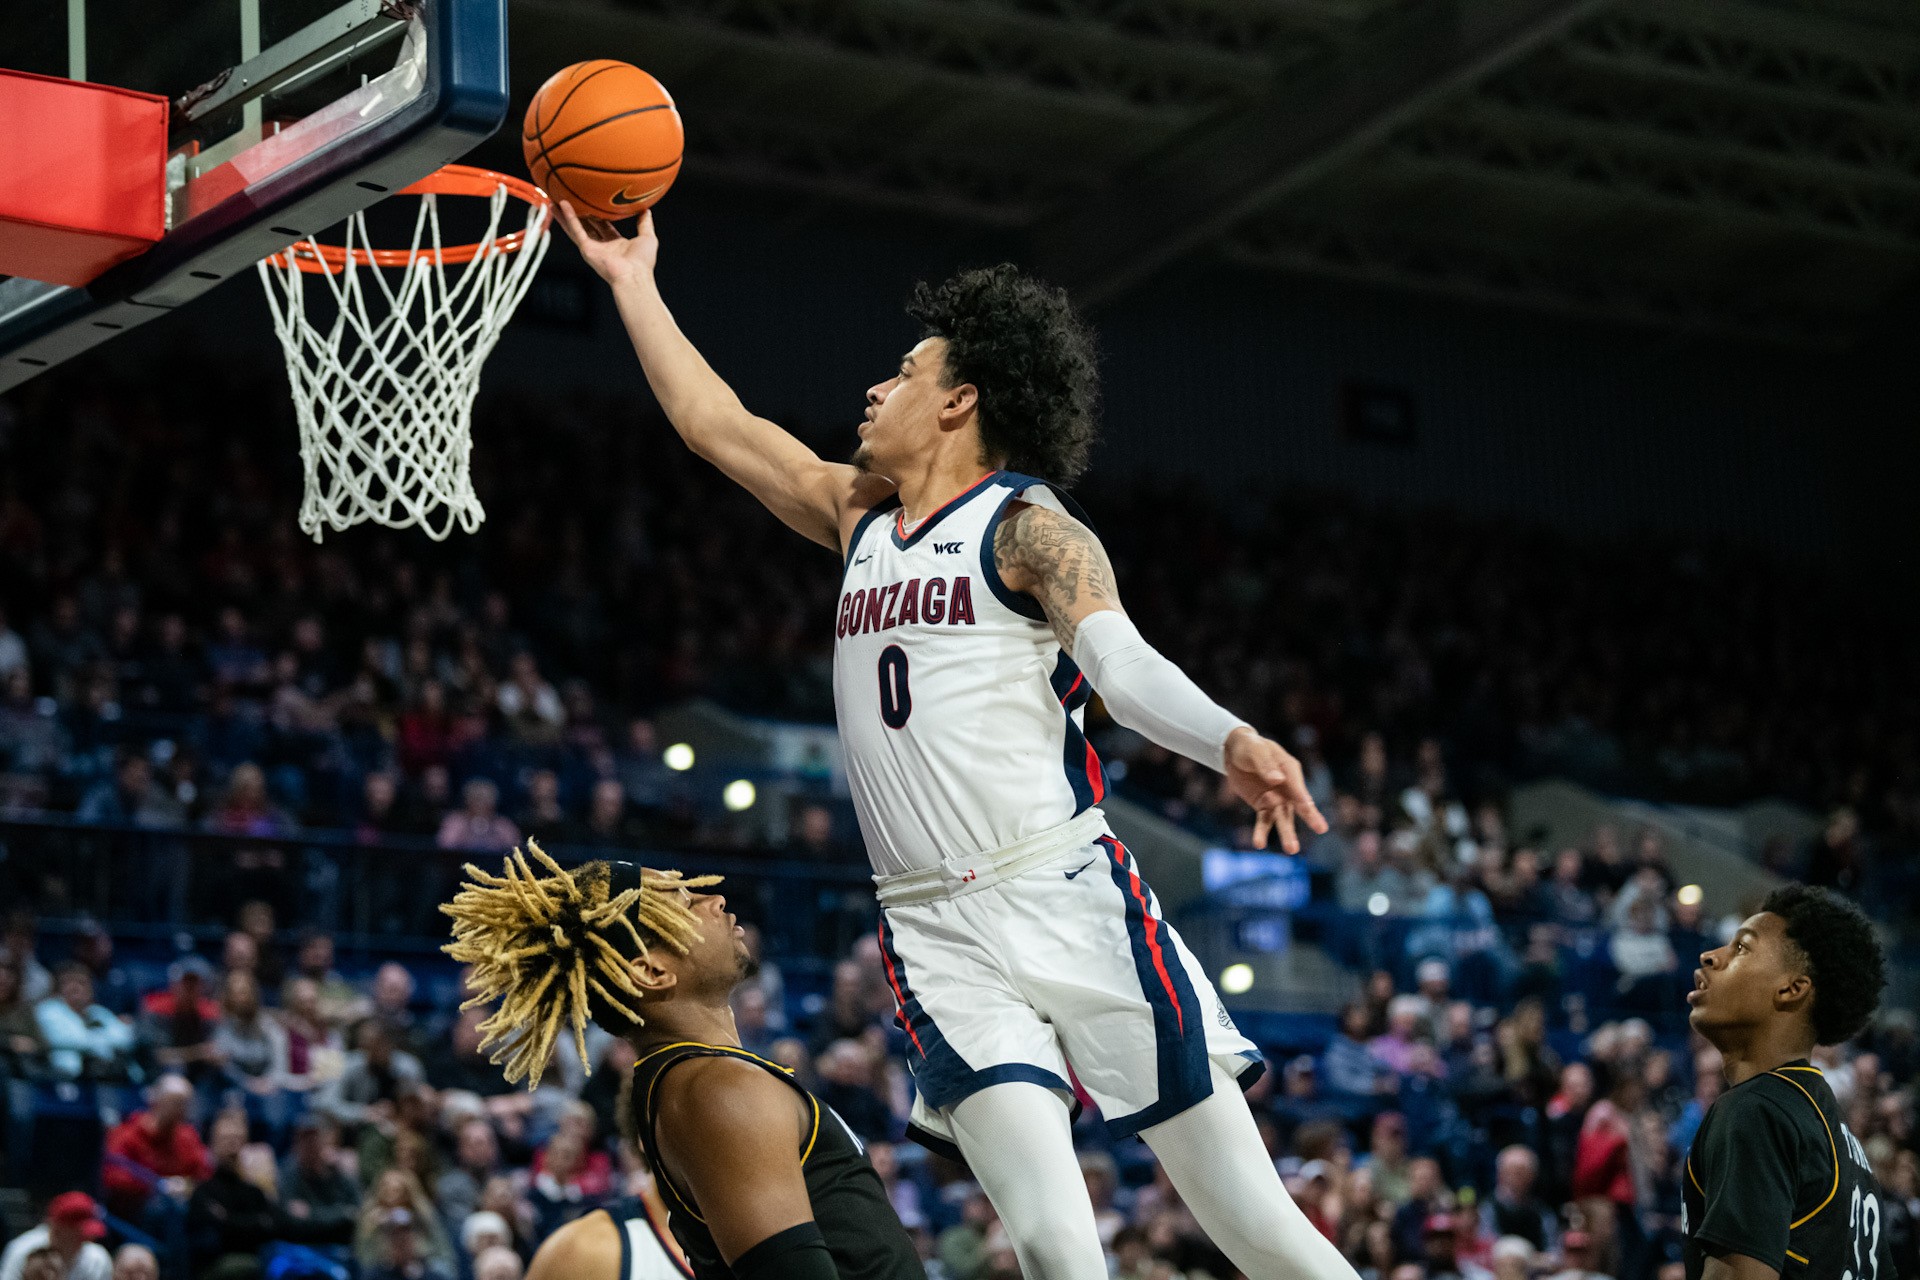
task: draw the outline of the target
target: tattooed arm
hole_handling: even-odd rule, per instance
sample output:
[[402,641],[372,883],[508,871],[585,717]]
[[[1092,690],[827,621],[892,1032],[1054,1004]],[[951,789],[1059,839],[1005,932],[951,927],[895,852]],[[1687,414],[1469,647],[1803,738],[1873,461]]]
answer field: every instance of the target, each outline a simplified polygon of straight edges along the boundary
[[1029,504],[1017,504],[996,529],[994,552],[997,570],[1008,589],[1030,595],[1041,605],[1061,646],[1072,656],[1077,627],[1090,615],[1101,610],[1120,610],[1114,575],[1105,550],[1091,530],[1071,516]]
[[1115,721],[1158,744],[1225,773],[1233,790],[1256,810],[1254,841],[1263,847],[1269,830],[1276,830],[1287,853],[1299,851],[1296,818],[1320,833],[1328,829],[1306,787],[1298,760],[1209,699],[1180,669],[1148,645],[1120,608],[1112,568],[1099,541],[1086,526],[1070,516],[1039,506],[1019,505],[1001,523],[995,534],[995,566],[1008,589],[1028,594],[1039,603],[1064,651],[1079,664]]

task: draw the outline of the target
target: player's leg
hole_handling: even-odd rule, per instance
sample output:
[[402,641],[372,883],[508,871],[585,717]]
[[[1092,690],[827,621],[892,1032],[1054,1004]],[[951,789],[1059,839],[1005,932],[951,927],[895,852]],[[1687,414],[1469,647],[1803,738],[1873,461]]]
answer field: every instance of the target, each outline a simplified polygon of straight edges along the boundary
[[1215,1064],[1213,1093],[1205,1100],[1167,1120],[1140,1131],[1207,1236],[1252,1280],[1351,1280],[1355,1272],[1337,1248],[1308,1221],[1282,1183],[1267,1152],[1244,1096],[1231,1078]]
[[1004,909],[991,889],[961,899],[884,909],[879,931],[882,957],[908,1039],[907,1056],[919,1094],[910,1133],[937,1151],[950,1142],[993,1202],[1029,1280],[1105,1280],[1106,1271],[1089,1198],[1072,1145],[1067,1063],[1054,1030],[1026,1001],[1003,966],[1008,947],[995,918]]
[[1056,1093],[1038,1085],[1020,1082],[992,1086],[970,1096],[946,1110],[947,1123],[971,1171],[994,1206],[1028,1280],[1105,1280],[1108,1275],[1091,1202],[1073,1145],[1069,1109]]

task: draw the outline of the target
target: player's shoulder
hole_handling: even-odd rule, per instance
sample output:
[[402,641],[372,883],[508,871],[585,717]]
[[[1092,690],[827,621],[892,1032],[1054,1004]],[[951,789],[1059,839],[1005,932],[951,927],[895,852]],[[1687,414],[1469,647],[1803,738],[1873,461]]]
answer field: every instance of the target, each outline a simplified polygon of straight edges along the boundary
[[1783,1075],[1765,1071],[1727,1092],[1715,1103],[1713,1118],[1716,1128],[1726,1129],[1751,1126],[1806,1132],[1825,1129],[1826,1119],[1813,1090]]
[[893,481],[875,473],[848,466],[843,511],[845,517],[856,520],[872,512],[889,508],[897,503],[897,487]]
[[624,1280],[619,1274],[622,1254],[619,1227],[608,1212],[597,1211],[586,1214],[559,1228],[541,1244],[527,1272],[527,1280]]
[[731,1135],[751,1131],[792,1114],[795,1087],[776,1077],[768,1068],[733,1054],[710,1053],[684,1057],[669,1064],[655,1086],[657,1130],[663,1133],[686,1127],[718,1141],[725,1141]]

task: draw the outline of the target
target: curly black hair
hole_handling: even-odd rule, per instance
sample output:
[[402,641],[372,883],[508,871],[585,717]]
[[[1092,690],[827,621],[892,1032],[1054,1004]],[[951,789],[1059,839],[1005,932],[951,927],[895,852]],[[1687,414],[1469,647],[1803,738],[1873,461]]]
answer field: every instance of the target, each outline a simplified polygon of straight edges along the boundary
[[1811,1016],[1817,1045],[1838,1045],[1848,1040],[1864,1026],[1875,1010],[1886,981],[1884,952],[1871,923],[1855,904],[1824,889],[1795,883],[1773,890],[1759,908],[1783,918],[1794,961],[1803,965],[1815,988]]
[[1067,485],[1084,473],[1096,431],[1098,376],[1093,336],[1073,309],[1064,291],[1028,276],[1010,263],[960,273],[939,285],[917,284],[907,304],[907,313],[925,326],[925,336],[946,339],[944,386],[972,383],[978,391],[983,463],[1002,458],[1009,469]]

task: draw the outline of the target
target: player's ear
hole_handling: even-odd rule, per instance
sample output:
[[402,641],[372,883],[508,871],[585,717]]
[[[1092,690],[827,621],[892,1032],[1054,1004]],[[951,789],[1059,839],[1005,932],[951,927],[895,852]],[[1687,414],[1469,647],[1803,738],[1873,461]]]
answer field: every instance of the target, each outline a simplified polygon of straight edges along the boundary
[[671,968],[662,963],[655,955],[649,954],[633,958],[629,963],[630,976],[638,989],[648,998],[663,998],[671,994],[677,985],[677,973]]
[[1776,1007],[1785,1010],[1795,1010],[1806,1007],[1810,1004],[1813,996],[1813,985],[1810,977],[1804,974],[1794,974],[1785,978],[1776,989],[1775,1001]]
[[971,383],[963,383],[945,390],[939,417],[949,422],[962,418],[977,407],[979,396],[977,387]]

